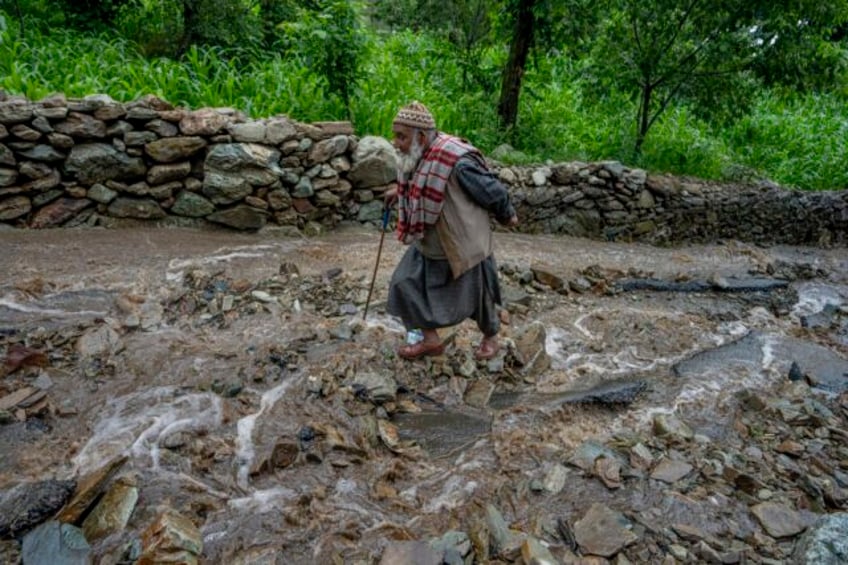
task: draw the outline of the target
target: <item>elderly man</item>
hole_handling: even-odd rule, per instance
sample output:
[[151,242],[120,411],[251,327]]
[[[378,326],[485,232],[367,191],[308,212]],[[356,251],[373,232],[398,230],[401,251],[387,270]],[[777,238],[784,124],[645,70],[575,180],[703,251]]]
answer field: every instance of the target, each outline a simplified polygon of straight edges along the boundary
[[497,309],[501,299],[490,221],[490,213],[503,225],[515,226],[518,220],[506,189],[489,171],[481,153],[466,141],[437,131],[433,117],[424,104],[413,102],[399,111],[393,123],[393,143],[399,157],[398,186],[386,194],[387,202],[398,202],[397,237],[409,247],[393,274],[390,284],[387,309],[390,314],[400,317],[407,330],[421,329],[424,339],[402,345],[397,353],[406,360],[441,354],[445,348],[436,329],[458,324],[467,318],[474,319],[483,336],[474,356],[478,359],[490,359],[498,353],[500,321]]

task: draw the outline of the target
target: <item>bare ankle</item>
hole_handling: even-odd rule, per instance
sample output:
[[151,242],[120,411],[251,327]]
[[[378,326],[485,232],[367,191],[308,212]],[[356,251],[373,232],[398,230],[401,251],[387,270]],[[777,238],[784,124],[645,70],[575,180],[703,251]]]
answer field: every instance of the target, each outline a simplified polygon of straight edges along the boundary
[[437,330],[433,329],[425,329],[422,331],[423,335],[423,341],[427,343],[434,343],[440,341],[440,339]]

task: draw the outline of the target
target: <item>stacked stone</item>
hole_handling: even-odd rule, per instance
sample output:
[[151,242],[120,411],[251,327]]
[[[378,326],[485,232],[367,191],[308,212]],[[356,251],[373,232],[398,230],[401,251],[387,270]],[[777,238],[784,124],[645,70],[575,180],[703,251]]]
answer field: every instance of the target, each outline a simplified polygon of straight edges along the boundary
[[608,240],[638,240],[654,243],[707,242],[725,238],[752,242],[824,245],[848,243],[848,190],[812,192],[787,190],[767,181],[741,184],[722,184],[693,179],[653,174],[612,161],[591,163],[573,162],[540,167],[503,167],[498,169],[499,178],[509,186],[526,231],[560,234]]
[[19,227],[41,228],[59,226],[110,224],[109,218],[159,220],[169,217],[207,220],[240,229],[257,229],[270,220],[279,224],[302,225],[313,220],[330,225],[359,210],[345,175],[351,168],[349,156],[357,141],[349,122],[298,123],[284,116],[252,121],[233,109],[181,110],[151,95],[125,105],[101,94],[73,100],[57,94],[36,102],[0,94],[0,222]]
[[[118,219],[159,220],[188,225],[209,221],[240,229],[259,229],[268,222],[305,228],[336,225],[339,221],[379,222],[382,210],[382,193],[393,184],[397,160],[389,142],[379,137],[355,138],[350,122],[299,123],[283,116],[252,120],[232,109],[183,110],[150,95],[124,105],[102,94],[73,100],[57,94],[36,102],[0,93],[0,225],[37,228],[82,225],[114,225]],[[592,163],[573,162],[531,167],[493,167],[510,191],[517,206],[522,230],[610,240],[639,240],[653,243],[704,242],[725,238],[761,243],[830,245],[848,243],[848,191],[808,192],[786,190],[771,183],[720,184],[656,174],[607,161]]]

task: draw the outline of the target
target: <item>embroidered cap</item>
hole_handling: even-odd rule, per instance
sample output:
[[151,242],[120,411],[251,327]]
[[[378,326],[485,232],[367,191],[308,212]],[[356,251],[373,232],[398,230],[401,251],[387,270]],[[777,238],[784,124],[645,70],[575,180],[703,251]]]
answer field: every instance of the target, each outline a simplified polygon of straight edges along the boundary
[[429,110],[421,103],[417,101],[413,102],[400,109],[393,122],[395,124],[400,124],[416,128],[425,129],[435,129],[436,125],[433,117]]

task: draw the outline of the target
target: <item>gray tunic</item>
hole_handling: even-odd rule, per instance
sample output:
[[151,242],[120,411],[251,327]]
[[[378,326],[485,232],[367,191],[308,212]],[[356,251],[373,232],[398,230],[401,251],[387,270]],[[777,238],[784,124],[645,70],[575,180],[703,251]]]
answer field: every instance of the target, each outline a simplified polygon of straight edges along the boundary
[[[455,279],[434,229],[428,228],[423,239],[409,246],[391,278],[387,308],[390,314],[400,317],[406,328],[434,329],[455,325],[468,318],[474,319],[484,335],[491,336],[498,332],[500,324],[496,306],[502,303],[496,263],[493,254]],[[490,172],[469,158],[461,158],[457,163],[452,174],[457,184],[474,202],[490,212],[503,224],[515,214],[506,189]]]

